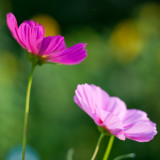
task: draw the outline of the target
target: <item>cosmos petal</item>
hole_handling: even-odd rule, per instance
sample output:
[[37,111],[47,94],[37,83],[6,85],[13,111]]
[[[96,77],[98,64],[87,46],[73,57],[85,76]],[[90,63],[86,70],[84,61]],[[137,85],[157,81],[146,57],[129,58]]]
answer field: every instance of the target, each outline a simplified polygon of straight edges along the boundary
[[11,32],[13,36],[17,41],[20,45],[21,43],[21,41],[20,40],[17,31],[18,33],[18,26],[17,21],[15,17],[12,13],[8,13],[7,16],[7,23],[8,27]]
[[134,140],[140,142],[147,142],[153,139],[153,138],[157,133],[155,123],[152,122],[148,120],[149,121],[139,121],[135,122],[128,126],[127,127],[124,132],[124,133],[126,137],[126,138]]
[[88,52],[84,49],[86,45],[87,44],[79,43],[69,48],[59,52],[57,52],[53,54],[49,57],[48,58],[47,60],[55,63],[65,64],[68,65],[72,65],[77,64],[83,61],[87,55],[87,53],[85,52]]
[[[93,85],[83,84],[84,85],[79,85],[77,86],[77,90],[75,92],[75,97],[74,99],[77,104],[85,111],[86,111],[86,109],[82,106],[82,102],[87,106],[87,113],[90,112],[89,116],[96,119],[93,120],[97,123],[95,124],[99,124],[99,121],[103,121],[104,120],[106,115],[106,111],[102,109],[104,105],[109,97],[109,95],[98,87]],[[95,115],[96,112],[96,117]]]
[[126,104],[119,98],[117,97],[110,97],[108,101],[106,103],[104,107],[103,106],[104,110],[105,110],[113,114],[118,116],[121,120],[123,116],[126,112],[127,110]]
[[123,125],[118,116],[115,115],[111,113],[108,113],[106,116],[106,117],[103,123],[104,124],[106,129],[112,134],[116,136],[118,138],[122,140],[125,140],[125,137],[123,131]]
[[123,117],[122,121],[123,121],[124,126],[125,126],[129,125],[138,121],[147,120],[149,120],[149,118],[148,118],[146,113],[143,111],[135,109],[128,109],[124,116]]
[[111,97],[103,90],[99,87],[94,85],[82,84],[83,85],[78,85],[76,90],[75,93],[74,100],[77,105],[81,108],[93,119],[96,124],[97,125],[104,128],[109,132],[118,138],[122,140],[125,140],[126,138],[134,140],[140,142],[146,142],[152,140],[155,135],[157,134],[156,125],[156,124],[151,121],[150,120],[145,112],[135,109],[129,109],[127,110],[125,103],[117,97]]
[[29,59],[32,63],[36,63],[35,62],[40,65],[47,62],[59,63],[61,64],[72,65],[77,64],[84,60],[87,55],[86,50],[84,49],[86,44],[80,43],[73,46],[67,49],[65,44],[64,37],[60,36],[61,35],[45,37],[45,31],[43,26],[32,20],[29,20],[25,21],[18,27],[17,21],[15,17],[12,13],[8,13],[10,14],[7,14],[7,25],[13,36],[20,45],[29,52],[32,56],[31,55]]
[[49,36],[44,38],[38,46],[40,53],[39,51],[39,55],[44,56],[49,55],[53,53],[54,55],[54,52],[58,52],[63,50],[66,49],[65,40],[64,42],[64,37],[63,37],[59,35],[55,36]]
[[[31,53],[38,54],[39,52],[38,48],[38,44],[42,41],[43,37],[43,34],[41,26],[35,25],[34,24],[33,26],[33,22],[25,22],[21,24],[18,30],[18,34],[20,39],[22,43],[24,48],[29,52]],[[31,23],[32,23],[32,25],[30,24]]]

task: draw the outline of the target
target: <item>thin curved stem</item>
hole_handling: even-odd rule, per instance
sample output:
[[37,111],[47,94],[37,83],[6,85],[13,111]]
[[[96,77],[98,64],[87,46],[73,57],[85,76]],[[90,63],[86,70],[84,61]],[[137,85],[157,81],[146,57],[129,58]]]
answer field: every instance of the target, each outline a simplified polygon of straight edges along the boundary
[[23,140],[23,144],[22,155],[22,160],[25,160],[25,150],[26,146],[27,132],[28,117],[29,113],[29,108],[30,94],[32,81],[33,75],[34,70],[36,65],[32,65],[32,67],[29,78],[27,90],[26,97],[25,113],[24,124]]
[[98,140],[95,150],[91,159],[91,160],[95,160],[95,158],[98,152],[99,148],[101,142],[103,137],[104,137],[104,134],[102,132]]
[[104,155],[103,160],[108,160],[109,155],[114,141],[114,136],[112,134],[111,137],[110,137],[108,145],[106,151]]

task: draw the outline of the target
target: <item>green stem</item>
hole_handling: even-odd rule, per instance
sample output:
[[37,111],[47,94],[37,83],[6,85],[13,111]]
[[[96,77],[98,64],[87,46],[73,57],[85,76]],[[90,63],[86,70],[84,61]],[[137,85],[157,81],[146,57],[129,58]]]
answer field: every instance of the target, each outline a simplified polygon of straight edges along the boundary
[[102,132],[98,140],[94,153],[91,159],[92,160],[94,160],[98,152],[99,148],[101,142],[103,137],[104,137],[104,134]]
[[112,134],[111,137],[110,137],[108,145],[106,151],[104,155],[103,160],[108,160],[109,155],[113,144],[114,138],[114,136]]
[[32,67],[29,78],[27,90],[26,97],[25,113],[24,124],[23,140],[23,144],[22,155],[22,160],[25,160],[25,150],[26,146],[27,132],[28,117],[29,113],[29,107],[30,95],[32,80],[33,76],[33,72],[35,68],[36,65],[32,65]]

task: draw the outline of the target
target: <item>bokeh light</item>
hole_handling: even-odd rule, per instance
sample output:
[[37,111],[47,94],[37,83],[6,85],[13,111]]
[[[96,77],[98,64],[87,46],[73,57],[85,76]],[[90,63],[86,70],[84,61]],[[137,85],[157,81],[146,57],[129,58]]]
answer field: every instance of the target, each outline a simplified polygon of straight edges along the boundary
[[156,3],[151,2],[153,3],[148,3],[142,6],[139,14],[139,18],[137,20],[139,24],[139,26],[141,29],[141,33],[144,34],[145,38],[147,38],[148,36],[148,38],[152,36],[152,37],[155,36],[160,36],[160,29],[159,31],[160,25],[160,4]]
[[127,63],[133,60],[139,55],[141,50],[143,46],[143,37],[142,37],[140,32],[134,21],[135,20],[129,19],[131,20],[126,20],[117,25],[113,31],[110,38],[110,42],[111,48],[113,51],[113,55],[116,59],[118,62],[123,63]]
[[52,36],[59,35],[60,33],[60,27],[56,20],[51,16],[50,16],[46,14],[39,14],[34,16],[30,19],[33,19],[34,20],[40,24],[42,24],[45,28],[45,34],[46,38],[48,36]]
[[[21,146],[17,146],[13,148],[9,151],[9,152],[7,156],[6,160],[21,160],[22,158],[22,147]],[[28,160],[40,160],[40,158],[38,154],[32,147],[28,146],[26,146],[26,150],[25,159]]]

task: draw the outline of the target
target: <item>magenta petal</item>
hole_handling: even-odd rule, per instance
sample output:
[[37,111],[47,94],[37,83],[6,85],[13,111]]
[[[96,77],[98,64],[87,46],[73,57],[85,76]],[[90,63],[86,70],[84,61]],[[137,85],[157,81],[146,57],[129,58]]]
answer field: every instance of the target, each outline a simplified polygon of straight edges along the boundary
[[147,142],[153,139],[153,137],[157,134],[156,127],[154,123],[150,121],[139,121],[137,122],[136,122],[127,127],[127,129],[125,129],[124,133],[126,137],[126,138],[134,140],[140,142]]
[[69,65],[72,65],[77,64],[84,60],[84,59],[87,55],[86,50],[84,49],[86,44],[79,43],[67,49],[65,44],[64,37],[60,36],[61,35],[55,36],[44,37],[44,27],[36,22],[31,20],[27,21],[25,21],[18,27],[17,21],[15,17],[12,13],[8,13],[10,14],[7,14],[7,24],[13,36],[20,45],[29,52],[33,55],[34,53],[36,60],[37,58],[37,64],[42,64],[48,61],[51,62]]
[[38,47],[40,51],[39,55],[50,55],[52,53],[61,51],[65,49],[66,49],[65,40],[64,42],[64,37],[63,37],[59,35],[55,36],[53,36],[45,37],[42,41],[38,46]]
[[8,13],[10,14],[7,14],[7,24],[13,36],[21,46],[27,50],[29,52],[31,52],[35,54],[38,54],[39,51],[37,47],[38,43],[41,41],[44,36],[44,29],[42,25],[38,25],[36,22],[32,21],[25,21],[21,24],[19,28],[18,27],[17,21],[15,17],[12,13]]
[[22,23],[19,28],[18,30],[18,34],[23,46],[27,51],[32,53],[37,54],[39,53],[38,46],[38,44],[42,41],[44,34],[43,36],[42,26],[40,25],[41,26],[35,25],[37,24],[32,22],[34,21],[29,21]]
[[40,25],[36,22],[32,20],[27,20],[22,23],[25,23],[27,24],[31,27],[37,26]]
[[86,44],[79,43],[67,49],[65,44],[64,37],[60,36],[61,35],[55,36],[44,37],[44,26],[40,25],[34,21],[30,20],[29,21],[25,21],[18,27],[17,21],[15,17],[11,12],[7,16],[7,24],[13,36],[22,47],[32,54],[36,55],[37,62],[38,64],[42,64],[47,61],[57,63],[69,65],[72,65],[77,64],[84,60],[84,59],[87,55],[86,50],[84,49]]
[[8,13],[7,16],[7,23],[8,27],[10,30],[13,36],[17,41],[20,45],[21,43],[19,37],[17,31],[18,33],[18,26],[17,21],[15,17],[12,13]]
[[32,20],[27,20],[29,21],[24,21],[23,23],[30,25],[31,28],[36,27],[34,28],[38,28],[37,39],[42,38],[43,38],[45,34],[45,30],[43,26],[40,24],[39,24],[36,22]]
[[86,50],[84,49],[86,45],[87,44],[80,43],[78,44],[77,44],[69,48],[59,52],[53,54],[48,58],[48,62],[49,61],[56,63],[64,64],[68,65],[72,65],[77,64],[83,61],[87,55]]

